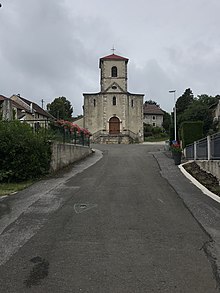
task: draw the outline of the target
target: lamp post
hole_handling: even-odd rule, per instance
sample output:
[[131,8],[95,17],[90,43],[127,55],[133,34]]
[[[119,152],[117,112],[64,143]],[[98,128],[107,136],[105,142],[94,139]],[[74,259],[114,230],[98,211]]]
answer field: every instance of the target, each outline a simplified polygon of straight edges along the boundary
[[177,140],[177,124],[176,109],[176,90],[170,90],[169,93],[173,93],[174,95],[174,138],[176,142]]

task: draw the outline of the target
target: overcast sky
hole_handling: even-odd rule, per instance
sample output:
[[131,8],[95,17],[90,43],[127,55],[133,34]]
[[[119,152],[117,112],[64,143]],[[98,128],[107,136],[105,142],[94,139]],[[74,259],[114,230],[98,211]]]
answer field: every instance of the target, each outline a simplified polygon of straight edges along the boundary
[[99,92],[100,88],[99,67],[99,58],[111,54],[111,49],[114,44],[116,49],[115,54],[129,58],[128,69],[128,90],[133,93],[145,93],[145,100],[151,99],[157,101],[163,110],[171,112],[174,102],[174,96],[168,91],[175,89],[177,98],[184,93],[186,88],[191,88],[195,96],[202,94],[215,95],[220,94],[220,0],[107,0],[0,0],[2,4],[0,11],[0,94],[9,97],[13,94],[18,94],[41,105],[41,99],[45,100],[45,105],[60,96],[65,96],[71,103],[74,109],[74,116],[82,113],[83,93]]

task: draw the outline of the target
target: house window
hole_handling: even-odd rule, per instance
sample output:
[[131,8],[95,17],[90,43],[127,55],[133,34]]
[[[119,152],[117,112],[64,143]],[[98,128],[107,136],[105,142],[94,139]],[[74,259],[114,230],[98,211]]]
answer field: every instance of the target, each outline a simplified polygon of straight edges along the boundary
[[131,107],[134,107],[134,100],[132,98],[131,103]]
[[116,97],[114,96],[112,102],[114,107],[116,104]]
[[151,118],[154,120],[156,120],[156,117],[154,116]]
[[94,98],[93,102],[95,108],[96,106],[96,100]]
[[113,66],[111,70],[111,76],[113,77],[117,77],[117,67],[115,66]]
[[154,121],[153,123],[153,127],[156,127],[156,123]]

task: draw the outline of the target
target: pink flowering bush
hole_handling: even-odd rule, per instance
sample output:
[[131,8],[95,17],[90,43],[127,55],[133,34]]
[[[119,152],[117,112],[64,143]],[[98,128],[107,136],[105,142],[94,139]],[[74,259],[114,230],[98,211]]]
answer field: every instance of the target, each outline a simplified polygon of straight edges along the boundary
[[87,129],[83,128],[81,128],[76,124],[70,121],[62,120],[57,120],[55,123],[55,127],[57,127],[62,130],[64,130],[63,135],[63,141],[74,141],[76,145],[76,143],[82,144],[89,143],[89,138],[91,135],[91,134]]

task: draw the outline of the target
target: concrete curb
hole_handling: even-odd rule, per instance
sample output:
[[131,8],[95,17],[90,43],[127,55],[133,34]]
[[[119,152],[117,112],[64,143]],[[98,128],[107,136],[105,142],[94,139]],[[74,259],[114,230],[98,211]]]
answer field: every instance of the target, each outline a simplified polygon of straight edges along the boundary
[[187,162],[182,164],[178,166],[182,173],[196,186],[206,195],[208,196],[219,203],[220,203],[220,198],[219,196],[215,194],[210,191],[198,181],[191,175],[187,172],[183,166],[185,165],[183,164],[186,164],[190,162],[190,161]]

